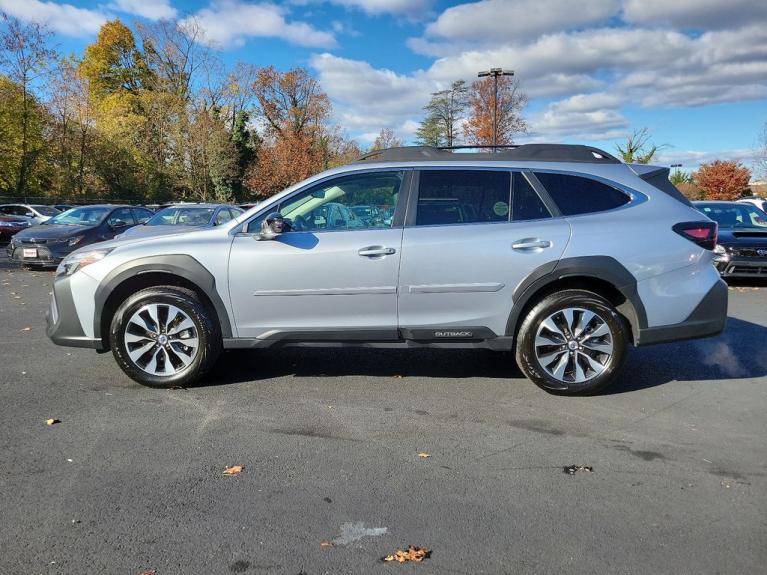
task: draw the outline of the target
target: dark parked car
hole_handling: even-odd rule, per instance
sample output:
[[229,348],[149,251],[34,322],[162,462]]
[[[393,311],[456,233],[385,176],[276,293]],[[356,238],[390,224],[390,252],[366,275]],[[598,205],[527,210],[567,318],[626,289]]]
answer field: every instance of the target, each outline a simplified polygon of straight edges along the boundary
[[14,236],[6,249],[10,260],[35,265],[55,265],[71,252],[80,247],[90,244],[111,239],[116,235],[135,225],[141,220],[145,220],[152,216],[152,211],[139,207],[108,205],[96,205],[73,209],[55,216],[43,224],[25,229]]
[[711,219],[717,222],[719,227],[718,240],[715,250],[715,265],[723,277],[767,277],[767,213],[748,203],[715,201],[706,201],[702,202],[694,202],[696,208]]
[[130,229],[119,235],[116,239],[130,238],[149,237],[190,232],[223,224],[243,213],[241,209],[227,204],[182,204],[164,208],[159,211],[141,225]]
[[22,230],[30,226],[28,218],[17,216],[0,215],[0,242],[4,243],[10,241],[11,237]]

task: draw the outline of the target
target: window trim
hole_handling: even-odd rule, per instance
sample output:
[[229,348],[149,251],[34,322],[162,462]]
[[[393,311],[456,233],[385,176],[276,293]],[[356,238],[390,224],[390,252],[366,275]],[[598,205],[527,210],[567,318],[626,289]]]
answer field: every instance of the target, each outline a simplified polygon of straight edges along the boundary
[[282,204],[299,194],[311,188],[329,181],[349,176],[391,172],[399,172],[403,174],[398,200],[394,213],[391,226],[387,228],[372,228],[325,230],[318,230],[302,233],[328,233],[378,231],[403,228],[406,209],[412,190],[414,167],[398,167],[384,167],[333,173],[321,178],[314,180],[286,195],[281,197],[276,201],[264,206],[253,215],[232,228],[230,234],[237,236],[252,236],[255,232],[245,232],[251,222],[266,214],[279,210]]

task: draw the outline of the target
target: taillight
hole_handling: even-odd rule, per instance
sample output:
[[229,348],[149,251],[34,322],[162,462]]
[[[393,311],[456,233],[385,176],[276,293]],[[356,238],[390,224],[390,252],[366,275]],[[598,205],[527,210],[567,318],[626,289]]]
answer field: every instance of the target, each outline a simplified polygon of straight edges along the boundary
[[675,232],[705,249],[709,250],[713,250],[716,244],[718,228],[717,222],[684,222],[675,224],[672,228]]

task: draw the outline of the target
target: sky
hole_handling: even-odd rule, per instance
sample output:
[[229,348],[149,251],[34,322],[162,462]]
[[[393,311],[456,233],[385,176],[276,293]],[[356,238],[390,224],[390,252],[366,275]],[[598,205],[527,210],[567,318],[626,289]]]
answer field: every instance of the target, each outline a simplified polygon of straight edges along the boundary
[[259,66],[274,65],[282,70],[302,65],[316,75],[333,103],[335,121],[351,136],[367,146],[382,127],[392,128],[403,141],[411,142],[431,92],[443,89],[459,78],[472,82],[480,70],[496,67],[511,69],[529,101],[524,113],[531,130],[518,141],[592,144],[611,152],[632,130],[646,127],[662,149],[654,164],[681,164],[689,170],[715,158],[740,160],[750,165],[767,119],[767,0],[481,0],[474,2],[427,0],[290,0],[276,3],[256,0],[0,0],[0,9],[23,20],[45,22],[54,33],[59,52],[81,54],[105,21],[118,17],[126,23],[167,18],[195,19],[226,62],[245,61]]

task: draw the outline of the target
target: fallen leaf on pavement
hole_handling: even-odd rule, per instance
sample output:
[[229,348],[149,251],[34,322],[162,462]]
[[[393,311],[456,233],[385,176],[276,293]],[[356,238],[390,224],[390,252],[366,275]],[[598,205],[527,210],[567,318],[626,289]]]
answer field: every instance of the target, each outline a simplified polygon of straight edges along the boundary
[[573,475],[577,472],[593,472],[593,466],[581,466],[571,465],[563,467],[563,472],[569,475]]
[[430,557],[431,551],[427,549],[409,545],[407,550],[398,550],[393,554],[388,555],[383,558],[383,561],[389,562],[396,561],[400,563],[411,561],[416,562],[420,562],[424,559]]
[[156,570],[152,569],[143,571],[138,575],[156,575]]
[[420,453],[418,453],[418,457],[424,459],[431,457],[430,453],[422,452]]
[[332,547],[335,545],[330,541],[322,541],[320,544],[321,547]]
[[51,426],[55,424],[57,424],[61,422],[59,419],[51,418],[46,420],[46,425]]
[[229,476],[237,475],[243,471],[243,466],[239,465],[235,465],[230,467],[226,467],[223,473],[224,475]]
[[25,332],[31,331],[32,328],[30,327],[25,327],[20,330],[20,331]]

